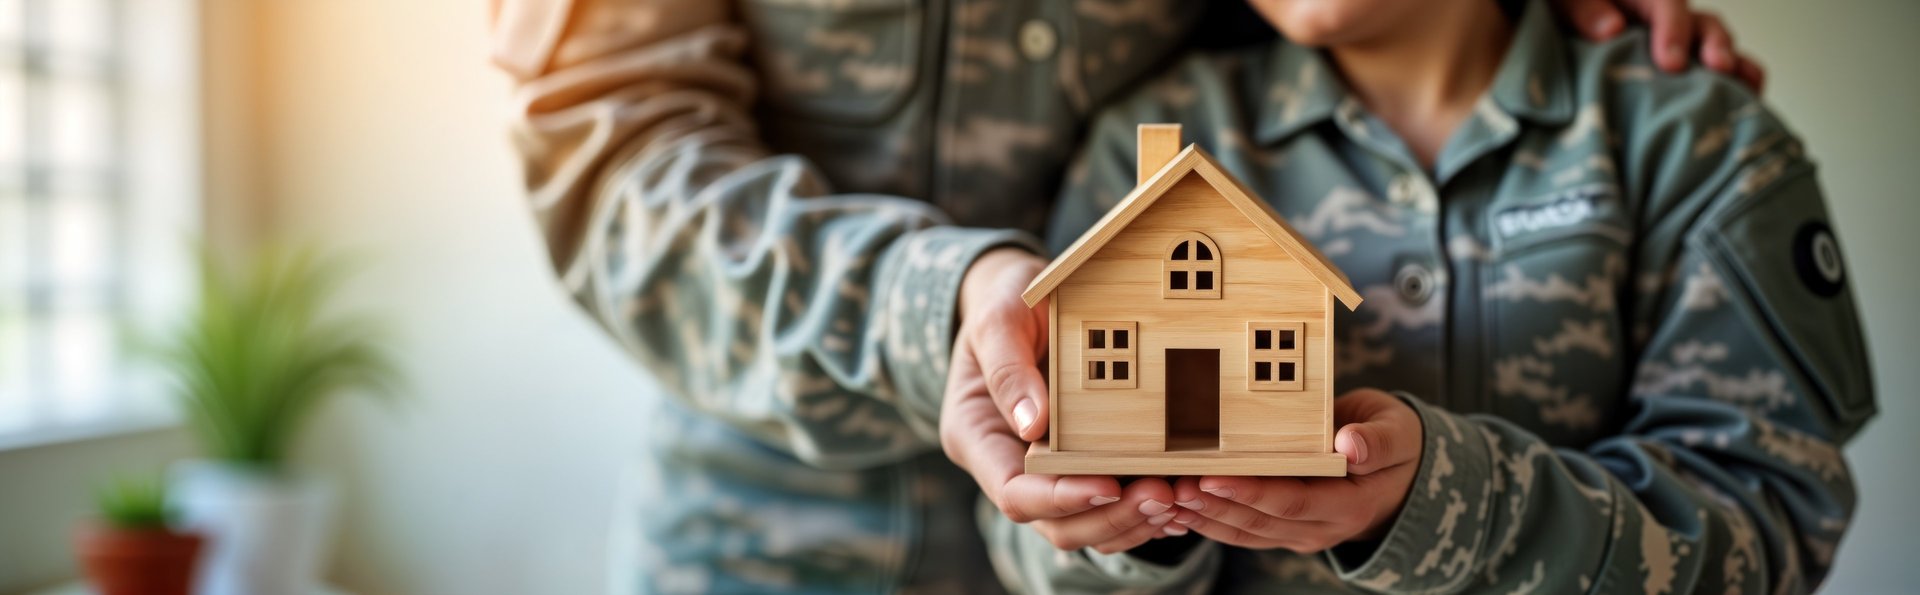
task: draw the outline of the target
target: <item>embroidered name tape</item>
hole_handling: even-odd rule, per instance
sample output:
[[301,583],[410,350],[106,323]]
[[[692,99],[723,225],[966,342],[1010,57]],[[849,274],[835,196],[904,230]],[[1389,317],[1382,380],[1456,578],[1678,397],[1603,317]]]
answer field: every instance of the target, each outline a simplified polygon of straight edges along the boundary
[[1551,200],[1541,203],[1511,207],[1497,212],[1492,220],[1495,230],[1501,239],[1509,239],[1519,236],[1576,225],[1594,219],[1598,210],[1597,202],[1604,193],[1600,187],[1593,187],[1570,190]]

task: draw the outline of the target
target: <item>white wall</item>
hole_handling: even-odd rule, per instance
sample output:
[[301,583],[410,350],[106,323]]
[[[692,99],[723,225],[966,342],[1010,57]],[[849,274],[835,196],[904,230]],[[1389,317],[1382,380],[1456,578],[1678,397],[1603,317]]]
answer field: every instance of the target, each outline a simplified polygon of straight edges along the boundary
[[1741,43],[1756,50],[1772,74],[1765,96],[1803,138],[1817,162],[1849,264],[1873,355],[1881,414],[1847,451],[1863,493],[1853,528],[1839,549],[1837,569],[1826,590],[1833,593],[1909,593],[1920,580],[1920,566],[1910,558],[1920,544],[1920,516],[1913,512],[1920,495],[1920,469],[1913,461],[1920,448],[1920,367],[1913,364],[1912,354],[1920,353],[1920,316],[1912,307],[1920,288],[1914,256],[1920,248],[1920,188],[1912,183],[1920,158],[1920,70],[1913,61],[1920,56],[1920,3],[1909,0],[1850,0],[1834,2],[1783,0],[1701,0],[1702,4],[1718,7],[1732,24]]
[[524,204],[505,124],[509,89],[488,61],[486,2],[451,0],[282,0],[257,4],[260,75],[258,182],[272,202],[271,217],[296,233],[322,237],[373,257],[360,300],[397,321],[401,353],[413,386],[401,403],[343,402],[327,412],[309,439],[305,463],[342,482],[345,508],[332,576],[355,592],[418,595],[601,592],[614,489],[640,424],[641,380],[625,359],[572,308],[551,279]]
[[[592,593],[603,583],[607,532],[621,463],[631,452],[644,381],[554,290],[520,201],[518,177],[504,130],[507,88],[486,62],[485,2],[451,0],[283,0],[259,5],[264,52],[257,57],[264,101],[253,121],[264,123],[257,176],[278,222],[354,244],[379,257],[361,295],[399,320],[413,395],[395,408],[348,402],[328,412],[313,440],[309,463],[343,481],[348,501],[334,574],[341,583],[367,593]],[[1920,449],[1920,405],[1907,396],[1920,389],[1920,370],[1903,356],[1920,351],[1920,331],[1910,303],[1920,290],[1910,257],[1919,246],[1920,201],[1906,182],[1920,155],[1920,72],[1910,61],[1920,54],[1920,3],[1902,0],[1807,3],[1784,0],[1701,0],[1726,7],[1743,43],[1758,50],[1774,75],[1767,95],[1805,137],[1821,163],[1875,351],[1883,414],[1850,451],[1866,493],[1857,527],[1844,545],[1832,592],[1888,592],[1920,583],[1920,567],[1904,557],[1920,544],[1920,516],[1908,513],[1920,483],[1909,457]]]

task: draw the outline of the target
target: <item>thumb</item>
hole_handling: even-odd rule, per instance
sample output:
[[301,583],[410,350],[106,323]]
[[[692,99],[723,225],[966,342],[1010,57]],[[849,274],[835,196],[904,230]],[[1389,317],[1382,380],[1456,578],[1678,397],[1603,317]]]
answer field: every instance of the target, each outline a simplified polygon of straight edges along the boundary
[[1046,380],[1038,366],[1039,354],[1043,353],[1047,335],[1043,322],[1036,323],[1033,314],[1022,303],[985,317],[985,325],[972,335],[973,347],[989,393],[1010,427],[1023,440],[1036,440],[1047,431],[1048,397]]
[[1410,407],[1396,397],[1376,391],[1365,391],[1343,397],[1337,401],[1338,417],[1349,420],[1336,432],[1333,449],[1346,457],[1350,474],[1363,475],[1394,466],[1417,461],[1420,457],[1424,438],[1420,420]]

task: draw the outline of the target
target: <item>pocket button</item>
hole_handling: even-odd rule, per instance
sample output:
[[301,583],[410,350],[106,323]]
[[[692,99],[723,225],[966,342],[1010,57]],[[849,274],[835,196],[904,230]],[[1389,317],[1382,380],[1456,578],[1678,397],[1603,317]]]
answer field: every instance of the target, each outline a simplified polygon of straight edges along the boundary
[[1435,277],[1430,269],[1417,263],[1409,263],[1401,267],[1396,273],[1394,282],[1397,290],[1404,301],[1411,305],[1422,305],[1431,297],[1435,290]]
[[1041,19],[1034,19],[1024,23],[1019,32],[1019,45],[1024,56],[1031,61],[1039,62],[1050,58],[1057,48],[1058,40],[1057,32],[1051,24]]

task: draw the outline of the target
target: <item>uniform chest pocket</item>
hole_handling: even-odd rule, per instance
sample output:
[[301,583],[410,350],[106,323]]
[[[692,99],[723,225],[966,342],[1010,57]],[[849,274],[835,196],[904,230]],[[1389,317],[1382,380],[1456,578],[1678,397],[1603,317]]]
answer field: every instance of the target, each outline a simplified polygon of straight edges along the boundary
[[[1177,50],[1196,21],[1205,3],[1170,0],[1133,0],[1128,2],[1084,1],[1073,3],[1059,59],[1067,62],[1061,70],[1061,80],[1075,109],[1088,113],[1101,106],[1120,92],[1132,90],[1132,85],[1153,67],[1164,65],[1166,57]],[[1169,88],[1160,90],[1175,102],[1190,95],[1190,90]]]
[[1628,297],[1630,227],[1608,196],[1572,194],[1553,199],[1494,209],[1489,213],[1494,249],[1482,288],[1489,370],[1487,386],[1494,413],[1536,431],[1560,446],[1582,446],[1616,424],[1626,391],[1628,329],[1624,329],[1620,303]]
[[807,118],[846,123],[861,123],[879,120],[897,111],[911,93],[920,67],[924,9],[911,0],[838,0],[834,2],[800,2],[792,0],[746,0],[741,7],[744,22],[753,39],[753,53],[762,82],[764,100],[778,112]]

